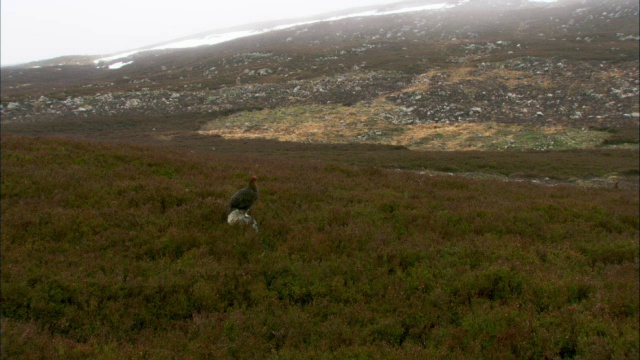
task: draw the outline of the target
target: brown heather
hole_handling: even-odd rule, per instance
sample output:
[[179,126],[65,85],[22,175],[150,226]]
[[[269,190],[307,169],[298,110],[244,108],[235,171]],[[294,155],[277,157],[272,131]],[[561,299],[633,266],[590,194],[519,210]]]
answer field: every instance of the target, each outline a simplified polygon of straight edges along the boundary
[[[638,189],[588,188],[566,185],[550,186],[386,170],[366,165],[366,157],[355,156],[360,165],[339,164],[327,147],[311,161],[287,156],[192,152],[149,146],[124,146],[3,134],[2,139],[2,357],[7,359],[238,358],[309,359],[317,358],[402,359],[446,358],[527,359],[581,358],[594,359],[637,359],[639,330],[638,259]],[[261,231],[227,226],[220,218],[228,198],[252,174],[258,174],[261,199],[251,211]],[[637,171],[637,159],[614,152],[607,157]],[[573,153],[547,153],[559,167],[573,162],[562,160]],[[556,171],[532,160],[529,171],[550,174]],[[563,175],[583,176],[589,166],[566,168]],[[449,154],[452,166],[463,166],[463,156]],[[508,153],[523,161],[535,155]],[[496,157],[494,167],[505,165],[504,158]],[[611,171],[596,161],[599,171]],[[399,150],[386,149],[386,156]]]

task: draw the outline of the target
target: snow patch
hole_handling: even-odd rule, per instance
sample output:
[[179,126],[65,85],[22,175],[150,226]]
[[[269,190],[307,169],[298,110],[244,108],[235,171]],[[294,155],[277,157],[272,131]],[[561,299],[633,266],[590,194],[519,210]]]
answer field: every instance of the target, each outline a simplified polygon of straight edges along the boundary
[[117,62],[108,66],[111,70],[115,69],[119,69],[122,68],[122,67],[130,64],[134,62],[132,61],[126,62],[119,61],[121,62]]
[[96,64],[100,62],[110,62],[110,61],[126,57],[128,57],[135,54],[139,52],[141,50],[137,50],[128,52],[124,53],[121,53],[107,57],[98,59],[99,60],[94,60],[95,65]]
[[227,33],[210,35],[203,38],[199,38],[185,40],[156,47],[147,50],[157,50],[173,48],[184,48],[195,47],[205,45],[212,45],[236,39],[253,35],[259,34],[270,30],[266,30],[264,31],[242,31]]
[[[281,25],[261,30],[249,30],[209,35],[201,38],[194,38],[161,45],[156,47],[133,51],[119,54],[95,60],[94,63],[97,64],[127,57],[141,51],[183,48],[187,48],[208,45],[213,45],[241,38],[294,27],[299,26],[328,21],[334,21],[357,17],[381,16],[386,15],[405,13],[409,12],[441,10],[451,8],[457,5],[452,4],[439,3],[437,4],[432,4],[398,9],[386,11],[370,11],[329,18],[321,20],[294,23]],[[109,66],[110,69],[116,69],[130,63],[125,63],[114,68],[121,62]],[[467,2],[467,0],[459,3],[461,4]]]
[[[215,34],[209,35],[199,38],[188,39],[162,45],[152,48],[143,49],[114,55],[96,60],[93,62],[97,64],[127,57],[142,51],[183,48],[188,48],[209,45],[213,45],[241,38],[294,27],[299,26],[328,21],[334,21],[357,17],[379,16],[422,11],[436,11],[448,9],[469,2],[469,0],[461,0],[458,4],[442,3],[433,4],[403,8],[385,11],[377,11],[375,10],[318,20],[280,25],[270,28],[259,30],[249,30]],[[109,66],[110,69],[117,69],[130,63],[125,63],[119,62]],[[558,0],[533,0],[531,1],[554,2]]]

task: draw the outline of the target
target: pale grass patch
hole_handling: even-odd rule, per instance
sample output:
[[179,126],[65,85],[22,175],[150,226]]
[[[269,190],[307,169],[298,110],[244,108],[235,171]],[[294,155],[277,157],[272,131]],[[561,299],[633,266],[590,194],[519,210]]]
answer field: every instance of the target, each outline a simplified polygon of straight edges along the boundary
[[[394,123],[396,114],[401,111],[399,107],[381,98],[370,103],[360,103],[353,106],[331,105],[310,105],[237,113],[226,118],[213,121],[204,126],[199,133],[203,135],[218,135],[232,139],[242,139],[261,138],[281,141],[327,143],[367,143],[404,146],[418,150],[539,150],[593,148],[598,147],[609,134],[602,132],[585,130],[561,126],[543,126],[528,124],[506,124],[491,122],[476,123],[426,124],[406,125]],[[457,76],[463,76],[464,72],[458,72]],[[424,84],[426,77],[421,80]]]
[[260,111],[238,113],[224,119],[211,122],[204,126],[199,133],[205,135],[219,135],[229,138],[262,138],[286,141],[306,142],[310,141],[319,142],[325,142],[346,143],[355,141],[358,135],[372,127],[377,129],[388,130],[388,126],[385,122],[382,114],[393,111],[395,107],[391,105],[378,103],[373,106],[359,104],[351,107],[332,105],[323,106],[313,105],[281,109],[268,109]]
[[174,135],[170,135],[160,134],[162,135],[158,135],[154,136],[155,138],[159,140],[168,141],[174,138],[176,136]]
[[432,70],[417,76],[414,80],[407,88],[390,94],[386,94],[376,99],[376,101],[383,101],[386,96],[393,95],[400,95],[405,93],[420,92],[428,92],[433,85],[430,78],[436,75],[440,74],[446,77],[443,83],[452,84],[467,81],[483,82],[489,80],[495,80],[505,84],[508,88],[512,89],[520,86],[533,85],[548,89],[553,84],[549,79],[533,78],[528,72],[508,69],[486,69],[479,73],[477,67],[458,67],[450,69],[444,69]]
[[605,72],[603,71],[599,71],[594,74],[597,77],[608,81],[612,79],[623,79],[628,78],[630,74],[622,69],[614,68],[611,69]]
[[[517,132],[521,130],[521,126],[515,125],[504,125],[502,124],[498,126],[494,123],[458,123],[454,124],[428,124],[412,125],[401,135],[396,137],[394,145],[403,145],[418,150],[481,150],[486,149],[500,141],[511,140]],[[473,141],[469,138],[476,138],[481,140]]]
[[487,123],[459,123],[446,126],[422,125],[414,126],[412,131],[406,131],[401,141],[406,146],[423,150],[504,150],[508,149],[531,150],[597,148],[608,135],[602,132],[594,131],[583,131],[578,129],[561,126],[549,126],[543,127],[531,125]]

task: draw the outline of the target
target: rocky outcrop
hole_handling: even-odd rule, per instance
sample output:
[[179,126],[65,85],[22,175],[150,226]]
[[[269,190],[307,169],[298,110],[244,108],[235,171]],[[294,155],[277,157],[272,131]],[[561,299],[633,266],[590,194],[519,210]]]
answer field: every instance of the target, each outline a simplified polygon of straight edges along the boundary
[[[637,109],[640,90],[637,65],[632,63],[614,65],[603,62],[572,62],[564,60],[525,57],[501,62],[481,63],[475,67],[460,68],[455,71],[435,70],[415,78],[410,90],[387,96],[388,100],[396,104],[399,110],[393,116],[398,123],[421,124],[494,121],[510,123],[533,122],[551,122],[577,126],[620,120]],[[603,87],[602,81],[607,81],[609,86]],[[609,75],[613,73],[621,75],[614,78]]]
[[385,93],[401,90],[403,84],[410,82],[411,77],[395,72],[373,72],[366,74],[342,74],[337,76],[305,81],[292,81],[282,84],[251,84],[212,90],[196,90],[200,86],[193,86],[189,89],[180,91],[152,90],[145,88],[137,91],[98,93],[92,96],[72,97],[63,100],[51,99],[42,96],[36,99],[27,99],[21,102],[11,102],[1,107],[2,123],[39,121],[69,116],[88,117],[93,116],[142,115],[173,115],[183,113],[210,113],[219,112],[223,113],[234,110],[262,108],[272,108],[297,103],[352,103],[373,98]]

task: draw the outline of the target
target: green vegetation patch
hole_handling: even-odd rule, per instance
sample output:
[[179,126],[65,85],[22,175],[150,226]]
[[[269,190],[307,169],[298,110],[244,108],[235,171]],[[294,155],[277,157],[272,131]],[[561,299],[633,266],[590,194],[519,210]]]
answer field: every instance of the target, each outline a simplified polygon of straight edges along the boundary
[[352,106],[336,105],[304,105],[240,112],[207,123],[202,129],[202,133],[220,135],[231,138],[246,138],[259,137],[280,140],[303,142],[342,143],[367,142],[372,143],[390,144],[398,133],[404,132],[402,128],[389,122],[385,118],[386,113],[395,111],[395,107],[385,103],[375,106],[359,103]]

